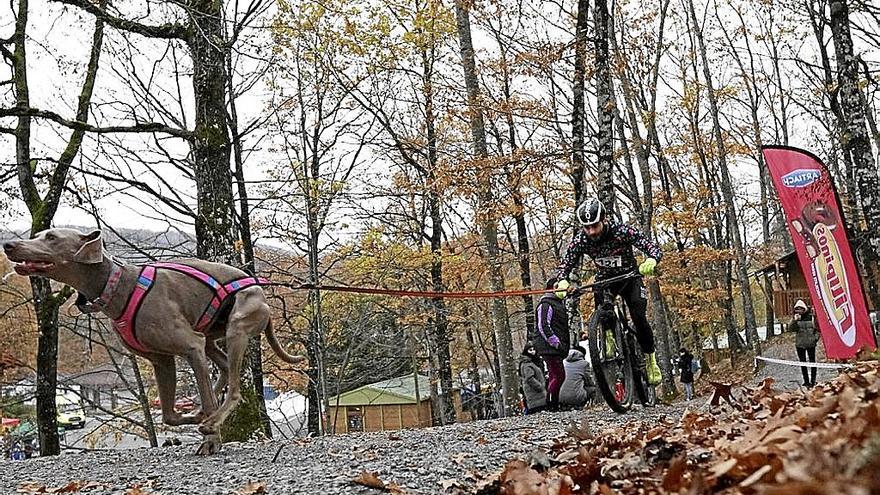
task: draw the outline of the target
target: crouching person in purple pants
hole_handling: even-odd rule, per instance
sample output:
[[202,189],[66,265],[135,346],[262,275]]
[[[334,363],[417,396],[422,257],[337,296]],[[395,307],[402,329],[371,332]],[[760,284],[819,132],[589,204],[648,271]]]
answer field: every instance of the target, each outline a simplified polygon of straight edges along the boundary
[[[570,336],[567,312],[564,303],[565,291],[547,292],[541,299],[536,310],[536,325],[533,335],[528,336],[537,353],[543,360],[548,371],[547,393],[548,397],[548,410],[553,411],[559,410],[559,392],[565,378],[563,360],[568,356],[570,345]],[[557,279],[549,279],[546,284],[546,289],[554,289]]]

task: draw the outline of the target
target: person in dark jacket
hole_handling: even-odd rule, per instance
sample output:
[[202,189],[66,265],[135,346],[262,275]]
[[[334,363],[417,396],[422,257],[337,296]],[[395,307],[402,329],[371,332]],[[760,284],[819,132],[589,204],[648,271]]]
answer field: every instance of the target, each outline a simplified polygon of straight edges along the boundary
[[534,346],[527,342],[521,354],[519,364],[519,372],[523,397],[525,405],[525,414],[534,414],[542,411],[546,409],[547,401],[547,394],[545,384],[544,372],[541,359],[537,356]]
[[685,390],[686,401],[689,401],[693,399],[694,365],[694,356],[686,348],[682,347],[680,351],[677,364],[680,370],[680,380]]
[[595,388],[593,385],[592,372],[590,366],[585,360],[586,350],[580,346],[574,346],[569,353],[564,363],[565,371],[565,378],[559,393],[559,401],[561,406],[569,408],[582,408],[595,396]]
[[[810,309],[803,300],[799,300],[795,303],[793,319],[789,326],[789,330],[797,333],[795,341],[798,357],[801,362],[816,362],[816,346],[819,339],[819,334],[816,328],[815,321]],[[816,380],[817,368],[802,366],[801,369],[804,381],[803,385],[809,388],[815,386]]]
[[[533,334],[529,336],[529,340],[546,365],[548,372],[548,382],[547,386],[548,400],[548,410],[558,410],[559,402],[559,391],[565,379],[565,372],[562,360],[568,356],[570,344],[570,336],[567,311],[564,303],[565,291],[547,292],[539,302],[536,309],[536,327]],[[551,279],[546,282],[546,289],[553,289],[556,284],[556,279]]]

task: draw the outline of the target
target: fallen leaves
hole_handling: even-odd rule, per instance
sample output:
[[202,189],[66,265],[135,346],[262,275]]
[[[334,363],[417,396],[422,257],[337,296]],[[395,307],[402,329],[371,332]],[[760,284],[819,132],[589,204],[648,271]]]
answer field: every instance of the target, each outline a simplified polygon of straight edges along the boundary
[[236,495],[258,495],[267,493],[267,486],[265,482],[250,482],[236,492]]
[[501,494],[506,495],[571,495],[573,483],[570,477],[558,472],[540,473],[524,462],[519,460],[509,461],[500,477]]
[[28,482],[20,484],[16,493],[25,494],[54,494],[75,493],[105,487],[106,485],[93,481],[75,480],[63,485],[53,487],[49,487],[44,484],[33,482]]
[[746,388],[735,399],[731,385],[714,383],[713,407],[724,400],[731,408],[713,409],[706,413],[687,411],[678,422],[662,421],[658,424],[637,424],[605,432],[591,432],[586,423],[569,425],[567,438],[556,440],[545,457],[532,454],[531,458],[542,462],[511,461],[487,483],[483,483],[479,494],[541,495],[562,493],[609,494],[671,493],[700,495],[707,493],[762,495],[819,494],[864,495],[880,493],[880,429],[880,361],[866,361],[843,373],[833,381],[805,392],[781,393],[773,388],[773,379],[767,379],[755,388]]
[[377,473],[373,472],[363,471],[360,475],[355,478],[353,482],[360,485],[394,494],[401,494],[405,493],[396,483],[387,483],[380,479]]

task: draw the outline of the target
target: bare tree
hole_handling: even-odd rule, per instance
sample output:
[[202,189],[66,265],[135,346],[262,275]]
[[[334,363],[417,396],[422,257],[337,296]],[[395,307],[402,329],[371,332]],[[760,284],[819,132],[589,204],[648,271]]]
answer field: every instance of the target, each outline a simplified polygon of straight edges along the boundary
[[[838,95],[843,118],[841,140],[844,151],[852,158],[852,174],[855,178],[862,215],[866,229],[861,233],[870,247],[862,250],[867,259],[866,265],[876,266],[880,251],[880,180],[872,151],[870,138],[866,124],[868,110],[865,105],[865,98],[860,90],[859,71],[859,61],[854,52],[851,34],[849,9],[846,1],[832,0],[830,4],[830,23],[835,47],[837,70]],[[874,277],[869,277],[870,293],[875,302],[880,302],[880,294]]]
[[[495,201],[491,180],[492,168],[487,162],[489,157],[478,82],[473,45],[471,38],[469,6],[465,1],[456,0],[455,9],[469,113],[469,124],[474,152],[478,160],[483,162],[480,171],[480,191],[479,196],[480,210],[478,214],[485,246],[491,289],[497,292],[504,291],[504,279],[501,272]],[[501,376],[503,411],[505,416],[511,414],[519,404],[518,392],[518,381],[515,367],[512,340],[506,304],[502,298],[494,298],[492,303],[493,323],[497,342]]]
[[[72,163],[79,153],[85,132],[83,125],[73,130],[63,151],[46,172],[32,156],[31,126],[32,122],[28,75],[27,40],[29,5],[28,0],[19,0],[16,13],[15,32],[11,39],[13,53],[2,45],[2,54],[13,66],[15,106],[7,110],[6,115],[18,115],[18,122],[14,132],[16,147],[16,165],[21,193],[31,217],[30,236],[50,227],[56,213],[68,179],[68,174]],[[47,278],[31,277],[31,283],[39,331],[37,366],[37,417],[40,440],[40,450],[42,455],[57,455],[60,451],[57,429],[56,406],[58,335],[58,308],[74,291],[68,287],[54,293]],[[86,125],[100,60],[104,23],[96,19],[88,65],[80,92],[74,121]],[[40,192],[37,178],[44,173],[49,177],[45,194]]]
[[721,179],[721,190],[724,198],[725,208],[734,249],[737,259],[738,276],[742,298],[746,333],[751,344],[759,355],[761,354],[761,344],[757,334],[752,294],[748,274],[748,265],[744,242],[739,227],[737,212],[727,161],[727,152],[721,127],[719,109],[710,67],[702,28],[697,18],[693,0],[688,0],[687,5],[698,46],[713,125],[713,133],[717,158]]

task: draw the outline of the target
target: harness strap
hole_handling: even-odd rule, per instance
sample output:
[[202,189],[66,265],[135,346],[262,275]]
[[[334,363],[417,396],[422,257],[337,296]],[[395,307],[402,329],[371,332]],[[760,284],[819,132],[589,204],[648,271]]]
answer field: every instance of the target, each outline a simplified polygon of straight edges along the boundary
[[[221,307],[223,303],[228,297],[245,288],[256,285],[268,285],[272,282],[264,278],[256,277],[247,277],[234,280],[222,286],[220,290],[215,291],[215,294],[203,313],[196,326],[197,331],[202,331],[211,324]],[[186,271],[187,274],[193,275],[192,271]],[[202,277],[196,277],[200,279],[204,281]],[[212,280],[215,279],[208,277]]]
[[139,342],[136,337],[134,332],[136,315],[142,303],[144,298],[152,286],[155,279],[156,267],[151,265],[146,265],[142,269],[139,275],[136,286],[129,298],[122,315],[117,319],[113,320],[113,326],[124,342],[130,347],[144,353],[148,352],[148,349]]
[[113,321],[113,326],[125,343],[134,349],[143,352],[149,352],[137,339],[134,333],[135,325],[135,319],[144,298],[154,282],[157,269],[167,269],[184,274],[203,283],[213,291],[212,298],[196,324],[195,329],[201,333],[212,323],[225,300],[230,296],[241,290],[256,285],[268,285],[272,283],[268,280],[260,277],[246,277],[234,280],[226,284],[222,284],[209,274],[190,266],[178,263],[158,262],[144,266],[140,272],[137,284],[126,305],[123,314],[117,319]]
[[152,266],[173,270],[185,274],[202,282],[215,291],[215,292],[221,299],[225,299],[229,294],[225,287],[213,277],[202,271],[190,266],[176,263],[164,262],[158,262],[156,263],[152,263]]

